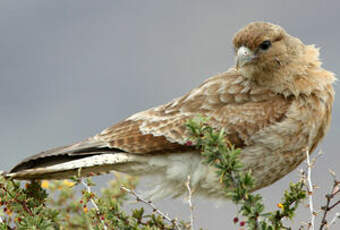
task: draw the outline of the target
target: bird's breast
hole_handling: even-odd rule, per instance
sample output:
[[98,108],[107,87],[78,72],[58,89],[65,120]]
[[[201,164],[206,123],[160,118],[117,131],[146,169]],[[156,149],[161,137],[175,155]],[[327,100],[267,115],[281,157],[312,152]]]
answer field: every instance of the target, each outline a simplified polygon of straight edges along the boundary
[[251,144],[243,149],[241,155],[241,159],[246,167],[245,170],[251,170],[256,180],[256,188],[264,187],[273,183],[295,169],[306,157],[306,151],[313,152],[326,133],[330,123],[331,117],[331,112],[333,97],[332,93],[325,91],[317,95],[313,94],[306,96],[296,98],[291,104],[286,114],[284,119],[276,123],[257,132],[251,139]]

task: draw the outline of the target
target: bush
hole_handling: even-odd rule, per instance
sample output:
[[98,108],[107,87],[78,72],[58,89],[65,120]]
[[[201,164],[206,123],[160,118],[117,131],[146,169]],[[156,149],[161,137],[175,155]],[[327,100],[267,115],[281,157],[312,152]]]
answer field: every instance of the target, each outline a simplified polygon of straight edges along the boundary
[[[147,230],[193,229],[193,215],[189,224],[169,217],[154,206],[153,202],[144,200],[133,190],[137,183],[136,178],[116,174],[116,179],[110,182],[107,187],[103,188],[100,195],[93,193],[90,188],[95,185],[90,178],[86,179],[75,177],[71,180],[55,181],[34,181],[25,184],[20,182],[0,177],[0,229],[96,229]],[[307,224],[307,228],[314,228],[314,212],[312,198],[313,189],[309,176],[312,165],[307,151],[308,170],[297,183],[291,183],[288,189],[284,192],[282,200],[277,204],[278,210],[271,212],[266,212],[261,195],[250,193],[253,189],[255,178],[253,178],[250,171],[245,173],[241,170],[243,166],[238,157],[241,150],[226,142],[224,130],[216,130],[209,126],[206,118],[198,117],[187,122],[187,127],[191,134],[191,138],[187,141],[187,145],[195,145],[201,152],[204,157],[204,163],[216,168],[217,176],[225,188],[225,194],[236,204],[240,206],[238,215],[243,216],[244,221],[239,222],[238,217],[233,218],[234,222],[251,229],[267,230],[278,229],[291,229],[283,224],[283,219],[292,219],[299,204],[308,196],[311,212],[311,219]],[[340,201],[331,202],[340,191],[340,182],[336,180],[334,172],[334,181],[331,193],[326,195],[326,205],[322,208],[323,212],[321,224],[319,229],[323,229],[334,222],[340,215],[336,216],[328,223],[327,214],[338,205]],[[121,207],[126,199],[127,192],[133,195],[138,202],[144,203],[152,208],[152,214],[147,214],[143,208],[131,210],[129,214],[125,213]],[[74,188],[76,184],[83,184],[80,197]],[[189,195],[189,204],[192,209],[190,183],[187,183]]]

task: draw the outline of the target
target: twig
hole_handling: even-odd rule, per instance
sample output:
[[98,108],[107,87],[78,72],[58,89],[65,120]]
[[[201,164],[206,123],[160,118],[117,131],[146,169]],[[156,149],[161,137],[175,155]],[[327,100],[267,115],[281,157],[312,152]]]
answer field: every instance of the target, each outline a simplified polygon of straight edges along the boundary
[[[83,179],[82,177],[80,181],[87,190],[88,193],[92,194],[92,192],[90,186],[88,186],[88,185]],[[95,209],[98,215],[100,212],[100,211],[97,205],[92,197],[88,200],[90,200]],[[104,229],[105,230],[107,230],[107,227],[104,221],[105,220],[103,220],[100,218],[98,218],[102,224]]]
[[335,224],[336,220],[336,219],[340,219],[340,213],[339,212],[335,213],[335,214],[333,218],[329,224],[328,227],[332,226],[331,225]]
[[330,210],[334,208],[336,206],[340,204],[340,200],[339,200],[336,202],[328,208]]
[[316,214],[314,210],[313,203],[313,187],[311,177],[312,165],[310,159],[309,151],[307,149],[306,151],[307,169],[307,178],[306,176],[307,184],[307,190],[309,201],[309,206],[311,215],[311,219],[309,223],[308,224],[308,229],[314,230],[315,228],[314,229],[315,216]]
[[194,217],[193,213],[194,209],[192,202],[192,190],[190,186],[191,179],[190,174],[187,178],[186,186],[188,191],[188,202],[190,210],[190,229],[193,230],[194,230]]
[[136,198],[137,202],[141,202],[145,204],[150,206],[152,208],[153,212],[155,212],[165,219],[170,223],[173,224],[176,230],[181,230],[177,223],[177,220],[175,219],[170,218],[169,216],[161,211],[153,204],[151,200],[147,201],[143,199],[133,190],[127,188],[123,186],[121,186],[121,190],[122,190],[132,195]]
[[[333,185],[331,191],[331,193],[326,195],[326,205],[321,208],[323,211],[323,215],[321,223],[319,230],[321,230],[326,226],[328,227],[332,224],[327,224],[327,214],[335,207],[340,204],[340,200],[339,200],[332,205],[330,204],[332,199],[339,193],[340,193],[340,181],[337,180],[334,172],[330,171],[330,172],[334,179]],[[340,214],[338,213],[337,212],[335,216],[330,223],[334,223],[336,220],[336,218],[339,218]]]

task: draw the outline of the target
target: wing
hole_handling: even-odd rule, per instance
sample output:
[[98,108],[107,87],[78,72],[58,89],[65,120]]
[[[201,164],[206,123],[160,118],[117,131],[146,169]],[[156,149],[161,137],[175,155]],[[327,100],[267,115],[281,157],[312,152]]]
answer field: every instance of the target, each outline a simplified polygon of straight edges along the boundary
[[[182,97],[175,99],[169,103],[136,114],[104,130],[99,134],[80,143],[43,152],[26,159],[13,168],[11,172],[15,173],[25,170],[31,170],[33,175],[33,169],[51,167],[72,161],[77,162],[84,167],[97,166],[100,173],[100,164],[104,163],[100,161],[93,162],[96,156],[121,153],[128,154],[157,154],[193,151],[193,147],[186,146],[185,143],[189,136],[185,123],[199,114],[210,118],[210,125],[219,129],[224,128],[227,134],[227,139],[239,148],[251,144],[251,136],[260,130],[284,119],[291,100],[281,95],[275,94],[268,89],[262,87],[239,74],[236,70],[232,69],[224,73],[211,77],[198,87],[192,90]],[[78,165],[73,164],[61,168],[67,170]],[[116,159],[111,159],[104,164],[118,163]],[[23,178],[27,175],[23,172],[11,175],[19,175]],[[85,162],[84,158],[91,159],[91,163]],[[47,171],[40,170],[40,177]],[[124,161],[130,160],[130,158],[125,156]],[[54,174],[61,167],[53,170]]]
[[235,70],[232,69],[227,72],[211,77],[198,87],[192,90],[182,97],[178,98],[167,104],[156,107],[136,114],[98,134],[96,138],[106,143],[109,148],[117,148],[130,153],[141,153],[146,154],[150,153],[182,151],[187,147],[183,146],[190,135],[185,127],[185,123],[199,114],[210,118],[210,125],[219,129],[224,128],[226,131],[228,140],[238,147],[242,147],[249,144],[251,136],[260,130],[284,119],[286,113],[291,103],[290,98],[286,98],[282,95],[278,95],[270,91],[270,89],[263,88],[241,75]]

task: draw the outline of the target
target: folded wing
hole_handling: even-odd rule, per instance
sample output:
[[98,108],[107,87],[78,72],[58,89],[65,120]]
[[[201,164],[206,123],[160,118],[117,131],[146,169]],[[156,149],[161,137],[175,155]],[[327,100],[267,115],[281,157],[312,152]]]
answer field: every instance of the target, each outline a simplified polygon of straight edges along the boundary
[[162,154],[173,154],[196,150],[191,146],[186,146],[185,143],[189,136],[185,123],[199,114],[210,118],[209,124],[218,129],[224,128],[227,134],[226,138],[236,146],[243,147],[251,144],[251,136],[260,130],[284,119],[290,103],[289,98],[274,94],[269,89],[265,89],[255,85],[250,81],[233,70],[228,71],[210,78],[201,85],[180,98],[175,99],[169,103],[136,114],[106,129],[99,134],[86,140],[73,145],[52,149],[33,156],[26,159],[14,167],[8,175],[14,178],[24,179],[45,178],[65,178],[75,174],[81,168],[82,174],[86,176],[89,172],[102,173],[117,169],[126,164],[143,164],[138,156],[150,156]]

